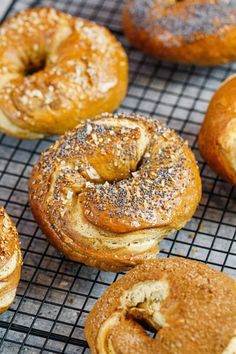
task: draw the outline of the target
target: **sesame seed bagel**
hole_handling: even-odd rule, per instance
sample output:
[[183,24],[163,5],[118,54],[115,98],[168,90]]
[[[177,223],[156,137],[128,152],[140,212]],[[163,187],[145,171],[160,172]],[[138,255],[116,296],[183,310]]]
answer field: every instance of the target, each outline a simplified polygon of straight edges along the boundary
[[193,216],[201,196],[201,182],[197,165],[193,154],[184,141],[172,130],[162,125],[156,120],[129,113],[114,115],[107,113],[83,123],[66,134],[43,154],[33,169],[29,184],[29,192],[30,202],[34,216],[52,244],[70,258],[101,269],[116,271],[124,270],[143,262],[147,258],[154,258],[158,250],[158,243],[163,237],[180,228]]
[[[217,271],[202,263],[181,258],[163,259],[149,260],[133,269],[127,274],[110,286],[96,303],[86,320],[85,332],[92,354],[203,354],[234,354],[236,350],[236,282],[226,275]],[[149,337],[141,324],[158,332],[156,338]]]
[[232,75],[226,80],[222,84],[218,89],[211,100],[203,123],[199,133],[198,141],[200,153],[214,171],[224,179],[236,186],[236,117],[235,113],[236,91],[236,76]]
[[18,238],[18,234],[15,226],[9,217],[6,213],[3,208],[0,208],[0,314],[7,310],[11,305],[15,297],[16,291],[20,278],[22,261],[20,247],[20,243]]
[[25,10],[5,21],[0,28],[0,130],[8,134],[21,138],[35,139],[52,134],[61,134],[77,125],[80,121],[101,113],[105,111],[112,111],[116,109],[126,94],[128,65],[125,52],[121,45],[106,28],[84,19],[76,18],[52,8],[35,8]]
[[124,30],[126,35],[133,46],[159,59],[188,64],[201,65],[216,65],[236,60],[236,0],[141,0],[127,0],[123,16]]

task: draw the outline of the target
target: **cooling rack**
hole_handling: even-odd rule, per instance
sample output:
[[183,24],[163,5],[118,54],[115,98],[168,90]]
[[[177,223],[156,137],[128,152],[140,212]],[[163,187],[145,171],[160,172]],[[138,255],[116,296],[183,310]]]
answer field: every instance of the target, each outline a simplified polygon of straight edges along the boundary
[[[121,19],[122,0],[43,0],[39,1],[21,0],[14,0],[7,9],[2,19],[27,7],[50,5],[75,15],[91,19],[109,27],[125,47],[128,53],[130,66],[130,84],[128,94],[119,111],[133,111],[157,117],[179,132],[183,138],[188,140],[199,162],[203,184],[203,196],[199,207],[194,217],[182,230],[171,235],[161,242],[161,251],[158,257],[181,256],[206,262],[219,270],[236,278],[236,191],[227,183],[218,178],[203,161],[197,149],[197,134],[209,101],[213,93],[223,79],[236,71],[236,64],[222,66],[214,68],[200,68],[171,64],[154,60],[131,48],[122,34]],[[0,133],[0,204],[5,207],[14,220],[19,230],[24,258],[22,277],[18,290],[16,299],[11,309],[0,317],[0,336],[1,340],[0,353],[90,353],[84,335],[84,325],[86,317],[96,300],[111,283],[122,275],[102,272],[68,260],[56,251],[47,241],[33,220],[27,201],[27,191],[28,179],[33,165],[40,155],[56,138],[49,138],[38,141],[30,141],[18,140]]]

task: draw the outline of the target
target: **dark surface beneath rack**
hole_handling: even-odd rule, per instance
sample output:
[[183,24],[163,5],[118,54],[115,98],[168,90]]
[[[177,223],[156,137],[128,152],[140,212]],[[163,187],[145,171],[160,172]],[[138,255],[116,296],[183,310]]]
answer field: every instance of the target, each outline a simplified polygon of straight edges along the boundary
[[[203,161],[197,149],[197,134],[210,98],[222,80],[236,71],[236,65],[232,64],[214,68],[200,68],[178,65],[155,61],[130,47],[122,34],[121,19],[122,0],[43,0],[39,1],[21,0],[14,0],[4,14],[4,18],[27,7],[50,5],[75,15],[94,20],[109,27],[127,49],[130,65],[130,85],[128,94],[119,111],[133,111],[159,118],[180,133],[184,139],[188,140],[199,162],[203,183],[203,195],[201,203],[193,219],[180,231],[171,235],[161,242],[160,257],[181,256],[200,260],[236,278],[236,244],[235,240],[236,224],[236,191],[228,184],[216,176]],[[121,276],[114,273],[106,273],[69,261],[50,246],[34,221],[27,203],[27,188],[28,180],[33,164],[37,161],[39,154],[53,142],[56,138],[47,138],[40,141],[27,141],[19,140],[0,134],[0,204],[5,207],[16,223],[20,234],[24,258],[22,277],[15,301],[11,309],[0,317],[1,353],[90,353],[84,337],[84,325],[86,317],[95,301],[111,283]]]

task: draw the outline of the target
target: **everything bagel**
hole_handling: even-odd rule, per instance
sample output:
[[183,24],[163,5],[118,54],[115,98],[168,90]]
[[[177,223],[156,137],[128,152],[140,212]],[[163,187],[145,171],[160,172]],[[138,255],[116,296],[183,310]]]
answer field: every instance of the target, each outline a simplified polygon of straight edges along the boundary
[[236,78],[234,74],[224,82],[222,84],[216,92],[211,100],[203,123],[199,133],[198,141],[200,153],[214,171],[222,177],[234,185],[236,185],[236,118],[235,114],[236,104]]
[[159,59],[188,64],[201,65],[216,65],[236,60],[236,4],[235,0],[159,0],[128,0],[125,6],[123,16],[124,30],[126,35],[133,46]]
[[15,297],[17,287],[19,282],[21,271],[22,262],[19,239],[18,238],[18,234],[15,226],[9,217],[6,213],[3,208],[0,208],[0,314],[8,309],[12,303]]
[[[133,269],[127,274],[110,286],[96,303],[86,320],[85,332],[92,354],[190,354],[234,354],[236,350],[236,282],[226,275],[217,271],[202,263],[180,258],[164,259],[149,260]],[[149,337],[141,324],[145,323],[148,328],[157,330],[157,335],[155,339]]]
[[103,112],[116,110],[125,95],[127,87],[127,58],[125,52],[120,44],[110,32],[105,28],[85,19],[77,18],[51,8],[26,9],[4,22],[0,29],[0,130],[8,134],[21,138],[39,138],[45,135],[56,134],[61,134],[77,125],[80,121]]
[[172,130],[162,125],[156,120],[128,113],[118,115],[104,114],[79,126],[65,135],[42,155],[33,170],[29,185],[30,202],[34,216],[52,244],[70,258],[101,269],[118,271],[132,267],[148,258],[154,258],[158,250],[158,244],[161,239],[170,233],[183,227],[194,213],[201,197],[201,182],[197,165],[193,154],[184,141]]

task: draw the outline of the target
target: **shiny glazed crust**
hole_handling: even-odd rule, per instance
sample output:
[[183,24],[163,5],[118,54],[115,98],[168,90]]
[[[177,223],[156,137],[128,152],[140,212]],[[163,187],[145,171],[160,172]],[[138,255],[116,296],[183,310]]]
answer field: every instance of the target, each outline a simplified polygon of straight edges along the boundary
[[214,171],[224,179],[236,186],[236,115],[235,111],[236,93],[236,78],[234,74],[226,80],[215,93],[209,105],[208,110],[200,131],[198,141],[200,153]]
[[18,238],[18,234],[15,226],[9,217],[6,213],[3,208],[0,208],[0,314],[7,310],[11,305],[15,297],[16,291],[20,278],[22,262],[20,247],[20,243]]
[[158,244],[161,239],[170,233],[182,227],[193,216],[201,196],[201,182],[197,165],[191,150],[175,132],[162,125],[156,120],[133,114],[124,113],[119,115],[104,114],[86,122],[69,132],[42,154],[32,173],[29,184],[29,198],[33,213],[38,223],[52,244],[70,258],[101,269],[118,271],[132,267],[148,258],[154,258],[158,250]]
[[[77,125],[80,121],[101,113],[105,111],[112,111],[116,109],[126,94],[128,65],[125,51],[113,35],[106,28],[84,19],[76,18],[52,8],[37,8],[25,10],[5,21],[0,28],[0,130],[17,137],[33,139],[52,134],[61,134]],[[33,74],[29,73],[36,70]]]
[[227,1],[223,0],[186,0],[182,1],[170,0],[127,0],[123,16],[124,30],[126,35],[133,46],[159,59],[188,64],[201,65],[216,65],[236,60],[236,8],[234,0]]
[[[235,354],[236,346],[236,282],[226,275],[217,271],[202,263],[180,258],[164,259],[149,260],[133,269],[127,274],[110,286],[96,303],[86,320],[85,332],[92,354],[163,354],[204,354]],[[155,340],[148,336],[140,322],[156,329],[158,333]]]

